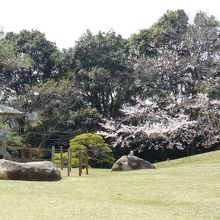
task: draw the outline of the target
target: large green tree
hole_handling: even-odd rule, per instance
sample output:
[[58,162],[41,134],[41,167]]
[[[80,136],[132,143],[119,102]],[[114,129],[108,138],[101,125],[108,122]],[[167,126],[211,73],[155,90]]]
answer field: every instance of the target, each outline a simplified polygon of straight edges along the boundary
[[99,32],[95,35],[88,30],[76,43],[75,48],[74,46],[76,60],[79,62],[79,67],[86,70],[90,70],[94,67],[98,67],[106,69],[114,73],[118,71],[123,71],[127,68],[126,57],[126,53],[125,48],[126,40],[122,38],[122,36],[117,34],[113,31],[106,32]]
[[133,75],[131,66],[128,60],[128,54],[125,46],[127,41],[112,31],[106,33],[100,32],[94,36],[89,30],[76,42],[75,51],[75,57],[79,68],[74,75],[74,79],[79,88],[82,92],[82,95],[91,107],[95,107],[103,116],[114,116],[118,114],[118,111],[121,105],[127,102],[132,101],[135,88]]
[[185,33],[181,38],[181,43],[176,43],[169,47],[165,46],[160,48],[160,50],[155,57],[140,57],[135,64],[135,69],[139,82],[143,89],[143,96],[165,99],[171,95],[177,96],[177,98],[181,98],[183,96],[191,96],[196,95],[199,93],[208,93],[214,97],[218,94],[219,76],[219,49],[220,45],[219,30],[219,24],[213,17],[209,17],[203,13],[198,13],[195,17],[194,23],[190,25]]
[[26,31],[28,30],[24,30],[18,33],[8,32],[4,38],[10,41],[13,42],[16,48],[17,54],[22,54],[30,56],[33,61],[31,68],[26,71],[17,71],[17,83],[21,85],[26,84],[32,84],[37,82],[46,80],[51,77],[57,77],[59,73],[57,66],[60,61],[60,52],[57,48],[55,44],[46,39],[45,34],[42,33],[36,30]]
[[17,50],[16,45],[12,42],[3,38],[0,41],[0,93],[2,93],[2,99],[7,99],[7,97],[13,93],[18,91],[20,87],[20,85],[18,81],[18,74],[17,76],[18,71],[21,72],[26,72],[32,65],[32,60],[30,56],[18,53]]
[[53,144],[66,146],[69,138],[76,134],[83,132],[93,132],[99,127],[98,123],[101,121],[100,116],[96,110],[88,107],[81,99],[80,93],[70,80],[58,80],[58,82],[51,80],[31,87],[26,95],[18,100],[14,100],[14,104],[21,105],[25,117],[19,120],[20,124],[23,129],[22,135],[26,141],[34,146],[47,146]]
[[186,32],[189,26],[188,21],[188,17],[184,11],[185,10],[178,10],[172,11],[168,10],[156,23],[149,28],[143,29],[139,31],[139,33],[131,35],[128,41],[128,46],[133,56],[141,57],[142,55],[147,56],[155,56],[160,48],[165,46],[169,47],[173,45],[173,44],[178,45],[181,41],[182,37]]

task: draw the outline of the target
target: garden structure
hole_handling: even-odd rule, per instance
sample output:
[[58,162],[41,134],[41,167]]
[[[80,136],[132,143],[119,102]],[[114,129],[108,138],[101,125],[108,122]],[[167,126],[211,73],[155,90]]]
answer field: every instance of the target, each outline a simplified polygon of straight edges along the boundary
[[[7,146],[6,139],[6,135],[4,129],[0,129],[0,141],[2,144],[2,146],[0,146],[0,158],[8,159],[12,159],[11,158],[10,154],[6,151],[6,144]],[[0,117],[3,116],[7,116],[5,117],[9,116],[11,116],[9,117],[14,116],[22,114],[23,113],[15,109],[4,105],[0,105]]]

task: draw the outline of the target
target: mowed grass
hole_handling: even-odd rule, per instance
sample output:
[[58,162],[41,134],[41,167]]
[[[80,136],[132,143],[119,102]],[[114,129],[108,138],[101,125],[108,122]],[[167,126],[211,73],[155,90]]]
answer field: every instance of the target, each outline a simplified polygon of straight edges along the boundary
[[104,169],[89,169],[89,176],[84,175],[81,177],[77,177],[78,171],[74,170],[71,177],[67,177],[66,172],[63,173],[63,181],[55,182],[0,181],[1,202],[0,209],[0,219],[5,220],[28,220],[37,219],[41,220],[45,219],[49,220],[88,219],[117,219],[121,220],[154,219],[182,219],[187,220],[194,219],[220,219],[220,151],[209,153],[172,161],[165,162],[156,164],[157,169],[153,170],[145,170],[125,172],[114,172]]

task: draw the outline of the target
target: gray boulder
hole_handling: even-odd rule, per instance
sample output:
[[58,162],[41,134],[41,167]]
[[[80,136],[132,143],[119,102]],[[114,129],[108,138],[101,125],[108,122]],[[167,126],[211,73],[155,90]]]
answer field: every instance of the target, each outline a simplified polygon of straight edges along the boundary
[[18,180],[39,181],[57,181],[61,179],[61,174],[60,172],[53,163],[48,161],[38,162],[20,163],[12,161],[1,159],[0,160],[0,179],[13,180]]
[[127,171],[131,170],[148,169],[155,169],[155,166],[149,162],[135,156],[131,155],[127,156],[123,156],[116,161],[113,166],[111,170],[114,171]]

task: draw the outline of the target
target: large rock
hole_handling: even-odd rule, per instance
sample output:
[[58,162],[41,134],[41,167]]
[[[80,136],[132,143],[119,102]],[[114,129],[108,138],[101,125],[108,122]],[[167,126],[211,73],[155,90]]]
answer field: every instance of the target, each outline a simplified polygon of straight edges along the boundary
[[149,162],[135,156],[123,156],[115,162],[112,168],[112,171],[127,171],[131,170],[148,169],[155,169],[155,166]]
[[38,162],[20,163],[12,161],[1,159],[0,160],[0,179],[14,180],[18,180],[39,181],[57,181],[61,179],[61,174],[54,164],[48,161]]

